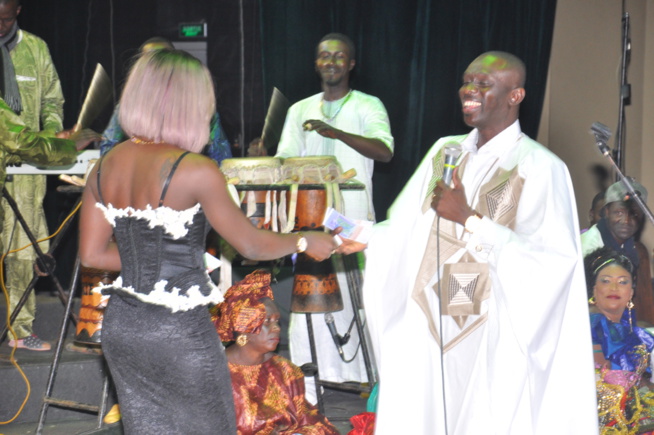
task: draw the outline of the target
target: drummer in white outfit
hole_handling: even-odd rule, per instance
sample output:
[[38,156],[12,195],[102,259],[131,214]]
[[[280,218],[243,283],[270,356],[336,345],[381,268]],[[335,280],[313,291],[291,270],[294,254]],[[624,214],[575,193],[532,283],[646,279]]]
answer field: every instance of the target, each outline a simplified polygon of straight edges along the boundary
[[[350,71],[355,67],[355,48],[351,40],[345,35],[333,33],[322,38],[317,47],[315,67],[322,80],[322,92],[295,103],[289,110],[278,147],[277,157],[300,157],[322,155],[334,155],[344,171],[355,169],[357,174],[355,178],[366,186],[364,191],[343,191],[344,213],[349,218],[375,220],[372,198],[372,180],[374,161],[389,162],[393,155],[394,143],[386,110],[380,99],[352,89],[349,84]],[[356,355],[351,362],[345,363],[340,357],[327,328],[322,314],[314,314],[313,322],[320,379],[336,382],[354,381],[359,382],[368,382],[365,366],[361,352],[356,353],[359,340],[356,328],[352,328],[351,338],[344,348],[345,358],[349,359]],[[306,320],[304,314],[292,314],[289,333],[291,358],[294,363],[300,365],[311,360]],[[344,310],[334,313],[335,323],[340,336],[347,331],[354,317],[342,262],[336,259],[335,264],[344,301]],[[307,398],[315,403],[315,384],[310,377],[307,386]]]

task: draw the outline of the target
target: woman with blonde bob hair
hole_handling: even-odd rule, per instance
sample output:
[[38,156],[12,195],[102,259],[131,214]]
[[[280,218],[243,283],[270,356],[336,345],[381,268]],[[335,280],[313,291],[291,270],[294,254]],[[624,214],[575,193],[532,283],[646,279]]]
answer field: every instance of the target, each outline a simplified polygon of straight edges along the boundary
[[[209,140],[211,118],[215,112],[215,101],[213,83],[208,69],[200,62],[187,52],[174,50],[165,50],[161,53],[156,49],[153,53],[146,54],[144,60],[136,62],[124,87],[119,115],[119,123],[128,136],[149,138],[156,142],[164,142],[174,144],[183,149],[199,153]],[[162,116],[151,116],[155,112]]]
[[255,228],[229,195],[224,177],[214,161],[197,153],[207,141],[210,119],[214,112],[214,94],[209,72],[197,59],[182,51],[163,49],[142,56],[133,66],[121,97],[120,122],[131,139],[117,145],[100,159],[87,178],[80,220],[80,258],[83,266],[121,272],[117,281],[95,290],[110,296],[103,317],[102,348],[115,384],[121,409],[124,433],[129,434],[188,433],[236,434],[236,429],[230,379],[224,348],[211,321],[207,305],[222,302],[222,294],[209,278],[203,263],[205,238],[211,226],[244,257],[254,260],[268,260],[303,251],[317,260],[325,260],[337,249],[334,239],[327,233],[281,234]]

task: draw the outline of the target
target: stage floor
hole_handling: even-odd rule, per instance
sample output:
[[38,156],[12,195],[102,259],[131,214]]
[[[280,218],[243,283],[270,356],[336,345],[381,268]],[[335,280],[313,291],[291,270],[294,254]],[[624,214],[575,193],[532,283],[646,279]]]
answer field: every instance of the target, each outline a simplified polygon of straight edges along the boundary
[[[101,355],[92,353],[81,353],[69,349],[73,343],[74,328],[68,327],[66,342],[61,357],[51,397],[96,405],[100,403],[102,387],[104,361]],[[0,435],[18,435],[35,434],[42,406],[51,366],[55,351],[43,352],[21,350],[17,351],[15,356],[30,382],[31,393],[25,407],[14,423],[0,425]],[[97,414],[64,409],[49,405],[42,435],[106,434],[123,434],[120,423],[97,429]],[[9,421],[19,408],[26,395],[27,390],[23,379],[16,369],[8,362],[10,350],[6,340],[0,347],[0,399],[0,421]],[[356,392],[344,391],[325,388],[324,393],[325,414],[342,434],[347,434],[351,428],[349,418],[366,410],[367,398]],[[54,345],[60,329],[64,310],[63,304],[55,297],[46,292],[38,292],[37,297],[38,314],[34,332]],[[288,358],[288,345],[284,342],[277,350],[282,355]],[[0,313],[6,309],[3,298],[0,298]],[[116,399],[110,394],[108,410]],[[75,307],[79,306],[79,301],[75,301]],[[4,326],[4,322],[0,321],[0,326]]]

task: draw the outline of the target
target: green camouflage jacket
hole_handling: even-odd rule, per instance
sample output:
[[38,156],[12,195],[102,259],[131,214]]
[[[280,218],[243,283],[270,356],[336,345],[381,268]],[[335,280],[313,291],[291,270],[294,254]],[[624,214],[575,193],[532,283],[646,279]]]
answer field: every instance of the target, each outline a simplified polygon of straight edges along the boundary
[[[64,165],[73,163],[77,155],[74,141],[56,138],[53,131],[35,132],[26,127],[22,120],[14,113],[4,101],[0,99],[0,188],[4,187],[7,160],[17,158],[21,161],[36,165]],[[4,218],[4,212],[0,217],[0,228]]]

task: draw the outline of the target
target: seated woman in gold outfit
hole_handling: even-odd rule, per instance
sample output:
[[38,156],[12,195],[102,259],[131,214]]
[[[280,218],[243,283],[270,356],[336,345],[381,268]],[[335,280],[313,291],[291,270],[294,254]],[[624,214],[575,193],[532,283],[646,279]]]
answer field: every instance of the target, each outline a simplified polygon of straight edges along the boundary
[[224,302],[213,309],[216,327],[223,342],[235,342],[226,348],[227,359],[232,381],[232,388],[235,406],[238,434],[281,435],[303,434],[312,435],[336,435],[340,432],[305,399],[304,376],[300,369],[287,359],[274,353],[279,342],[280,332],[279,321],[280,313],[273,300],[270,272],[257,270],[226,291]]

